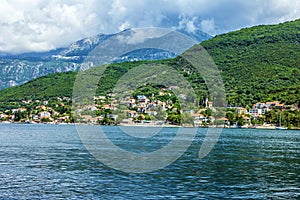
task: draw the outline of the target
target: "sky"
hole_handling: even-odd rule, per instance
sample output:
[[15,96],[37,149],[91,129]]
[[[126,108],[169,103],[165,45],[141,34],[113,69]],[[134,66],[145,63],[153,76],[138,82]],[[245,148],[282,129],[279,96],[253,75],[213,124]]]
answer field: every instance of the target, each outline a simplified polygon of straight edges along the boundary
[[61,47],[65,47],[80,39],[102,33],[115,33],[128,28],[144,28],[149,27],[178,28],[184,28],[191,32],[199,29],[209,34],[214,35],[260,24],[275,24],[300,18],[300,0],[0,0],[0,53],[8,53],[39,52],[46,51]]

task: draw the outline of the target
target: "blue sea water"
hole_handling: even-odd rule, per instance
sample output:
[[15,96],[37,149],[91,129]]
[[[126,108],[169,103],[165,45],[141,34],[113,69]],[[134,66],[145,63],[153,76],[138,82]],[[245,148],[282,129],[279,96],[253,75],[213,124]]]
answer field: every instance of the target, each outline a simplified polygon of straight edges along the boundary
[[[74,125],[37,125],[15,124],[0,124],[0,199],[300,199],[300,131],[278,130],[232,129],[224,129],[215,147],[205,158],[199,159],[198,153],[207,129],[199,129],[191,147],[176,161],[162,169],[146,173],[130,174],[107,167],[92,156],[82,143]],[[158,149],[170,142],[174,128],[164,128],[165,133],[146,142],[140,139],[131,138],[127,135],[121,134],[121,130],[117,127],[103,127],[108,134],[109,138],[119,146],[133,152],[145,145],[145,151]],[[141,126],[136,129],[143,129]]]

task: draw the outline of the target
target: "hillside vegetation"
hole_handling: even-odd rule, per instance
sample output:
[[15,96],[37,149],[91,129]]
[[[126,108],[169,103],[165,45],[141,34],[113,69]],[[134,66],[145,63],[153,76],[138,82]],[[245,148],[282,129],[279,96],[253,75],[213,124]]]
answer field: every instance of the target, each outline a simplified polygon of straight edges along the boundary
[[39,99],[40,100],[46,100],[50,98],[63,97],[63,96],[70,97],[72,94],[73,84],[75,80],[77,72],[65,72],[63,73],[56,73],[52,74],[32,80],[20,86],[13,87],[5,89],[0,91],[0,101],[4,102],[6,101],[10,101],[31,100],[29,99],[35,100]]
[[[228,105],[245,106],[260,101],[268,101],[277,100],[287,104],[299,104],[300,96],[300,20],[295,21],[276,25],[258,26],[237,31],[217,36],[207,41],[201,43],[211,56],[220,70],[225,86],[226,90]],[[0,91],[0,102],[24,100],[25,99],[47,99],[52,97],[71,96],[74,82],[77,73],[73,72],[66,73],[58,73],[39,78],[20,86],[10,88]],[[204,81],[201,77],[183,58],[178,57],[174,59],[159,61],[153,61],[150,63],[155,63],[169,65],[173,67],[185,76],[191,83],[201,100],[208,95]],[[98,91],[98,94],[103,94],[111,91],[118,79],[130,69],[147,62],[137,62],[113,64],[108,67],[104,75],[100,81],[101,86]]]
[[221,71],[223,79],[226,85],[226,89],[228,96],[228,103],[233,104],[244,105],[249,104],[255,101],[265,101],[278,100],[288,104],[292,103],[299,102],[300,98],[300,20],[277,25],[261,26],[243,29],[242,30],[218,36],[211,40],[203,42],[202,44],[213,58]]

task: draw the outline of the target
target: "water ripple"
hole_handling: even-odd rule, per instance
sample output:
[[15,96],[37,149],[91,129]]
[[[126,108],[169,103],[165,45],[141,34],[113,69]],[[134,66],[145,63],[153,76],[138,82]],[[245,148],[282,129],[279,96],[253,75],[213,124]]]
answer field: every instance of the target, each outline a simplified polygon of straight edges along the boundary
[[[299,183],[300,177],[300,161],[299,157],[300,147],[300,131],[292,131],[240,130],[224,130],[217,144],[210,154],[203,159],[199,159],[197,155],[205,133],[205,129],[201,129],[192,145],[186,153],[174,163],[162,170],[144,174],[126,174],[104,166],[90,155],[81,143],[73,126],[25,125],[0,125],[0,199],[133,199],[277,199],[300,199],[300,193]],[[144,148],[156,149],[169,140],[170,133],[166,135],[160,135],[157,143],[149,144]],[[115,131],[111,137],[119,146],[126,145],[127,137],[119,136]],[[142,144],[131,141],[128,150]]]

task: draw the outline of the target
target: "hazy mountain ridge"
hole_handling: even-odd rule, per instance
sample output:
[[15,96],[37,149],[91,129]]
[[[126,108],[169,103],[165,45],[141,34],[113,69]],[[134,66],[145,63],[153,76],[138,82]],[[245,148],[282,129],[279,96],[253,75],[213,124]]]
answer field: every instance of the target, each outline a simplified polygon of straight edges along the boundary
[[51,61],[52,62],[47,61],[29,62],[31,61],[12,59],[14,60],[8,59],[0,59],[0,66],[1,64],[0,73],[0,89],[18,85],[26,83],[29,80],[33,79],[52,73],[72,71],[76,71],[80,68],[80,64],[71,62]]
[[53,58],[59,60],[66,60],[74,62],[83,62],[86,57],[93,49],[106,40],[117,34],[111,34],[107,35],[103,34],[98,34],[98,35],[82,39],[73,43],[68,47],[64,49],[57,54],[50,56]]
[[[128,29],[116,34],[98,34],[98,35],[82,39],[73,43],[68,47],[39,53],[33,52],[16,55],[10,55],[4,54],[0,55],[0,90],[12,86],[20,85],[38,77],[53,73],[60,72],[75,71],[80,70],[81,64],[92,50],[100,44],[111,37],[124,34],[132,30]],[[142,60],[158,60],[172,58],[176,57],[177,55],[171,52],[164,51],[157,49],[140,49],[140,50],[129,53],[116,60],[118,62]],[[199,42],[211,38],[208,34],[198,31],[191,33],[184,30],[177,30],[183,33]]]

